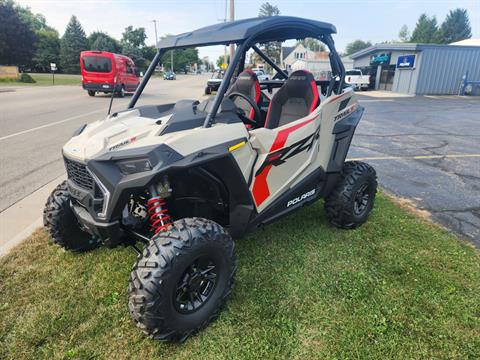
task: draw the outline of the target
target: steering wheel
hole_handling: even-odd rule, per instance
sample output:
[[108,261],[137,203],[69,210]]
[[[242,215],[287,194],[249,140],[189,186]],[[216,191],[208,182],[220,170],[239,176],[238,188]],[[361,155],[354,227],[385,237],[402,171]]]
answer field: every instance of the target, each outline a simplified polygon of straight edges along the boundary
[[228,95],[228,98],[232,100],[232,102],[234,97],[240,97],[246,101],[253,108],[254,112],[254,120],[253,120],[246,116],[242,109],[242,111],[238,113],[240,117],[241,117],[243,121],[255,126],[257,126],[261,124],[262,123],[261,112],[259,108],[255,102],[248,96],[242,93],[236,92],[232,92],[232,93]]

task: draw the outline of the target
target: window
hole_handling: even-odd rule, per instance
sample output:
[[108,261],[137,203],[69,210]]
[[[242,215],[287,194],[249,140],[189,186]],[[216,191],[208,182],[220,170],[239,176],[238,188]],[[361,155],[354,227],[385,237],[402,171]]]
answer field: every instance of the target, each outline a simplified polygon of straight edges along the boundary
[[129,62],[127,62],[125,63],[126,67],[126,72],[132,74],[134,73],[133,65]]
[[361,75],[361,71],[359,70],[348,70],[350,71],[346,71],[346,75],[354,76],[359,75]]
[[96,72],[107,73],[112,71],[112,64],[110,58],[105,57],[101,56],[85,56],[87,57],[83,57],[83,63],[84,69],[88,72]]

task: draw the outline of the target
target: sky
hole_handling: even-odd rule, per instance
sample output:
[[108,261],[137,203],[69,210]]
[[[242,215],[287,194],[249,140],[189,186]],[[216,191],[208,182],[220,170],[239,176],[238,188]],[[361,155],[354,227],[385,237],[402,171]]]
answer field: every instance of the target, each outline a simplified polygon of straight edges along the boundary
[[[146,41],[147,45],[153,45],[155,41],[154,24],[152,20],[157,20],[158,37],[167,34],[178,34],[223,21],[225,14],[225,0],[83,0],[15,0],[21,5],[30,7],[33,12],[44,14],[49,25],[56,28],[61,36],[72,14],[76,15],[87,34],[100,29],[119,40],[125,27],[131,25],[135,27],[144,27],[148,37]],[[278,6],[282,15],[298,16],[332,23],[337,27],[337,33],[334,37],[338,51],[343,51],[348,43],[357,39],[368,40],[374,43],[397,39],[400,28],[404,23],[412,31],[419,16],[423,13],[436,17],[439,24],[443,21],[449,10],[459,7],[467,9],[470,19],[473,38],[480,38],[480,0],[358,0],[300,0],[269,0],[271,4]],[[235,19],[256,17],[263,0],[235,0]],[[199,48],[200,57],[209,56],[211,61],[215,61],[224,52],[222,47]]]

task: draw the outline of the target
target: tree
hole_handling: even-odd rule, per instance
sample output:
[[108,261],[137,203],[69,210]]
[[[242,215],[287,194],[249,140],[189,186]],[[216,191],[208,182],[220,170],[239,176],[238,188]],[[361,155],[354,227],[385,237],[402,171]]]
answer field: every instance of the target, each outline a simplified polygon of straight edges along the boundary
[[439,42],[446,44],[470,38],[472,36],[470,23],[467,10],[465,9],[458,8],[454,10],[451,10],[442,24],[439,30]]
[[408,29],[407,25],[404,24],[401,28],[398,35],[401,42],[409,42],[410,40],[410,33]]
[[266,2],[262,4],[260,8],[258,17],[263,17],[278,16],[280,15],[280,11],[278,7],[274,5],[272,5],[268,2]]
[[117,40],[107,34],[100,31],[96,31],[91,34],[88,38],[90,50],[94,50],[105,51],[116,53],[121,52],[121,47]]
[[127,44],[134,47],[139,48],[144,46],[146,37],[145,28],[142,27],[134,29],[132,26],[128,26],[122,34],[122,38],[121,40],[122,44]]
[[29,64],[35,51],[35,46],[36,36],[33,30],[20,17],[12,1],[0,0],[0,63],[6,65],[24,65]]
[[410,42],[417,43],[438,43],[438,32],[437,21],[434,16],[430,18],[424,13],[420,15],[420,16],[412,33],[410,40]]
[[[173,70],[176,72],[184,71],[184,69],[191,66],[195,63],[199,63],[200,61],[198,54],[198,50],[195,48],[189,48],[181,50],[175,50],[173,58]],[[161,58],[161,62],[165,68],[171,69],[171,50],[165,53]]]
[[230,56],[231,55],[227,54],[226,61],[225,60],[225,56],[223,55],[219,56],[216,62],[217,67],[219,67],[220,68],[224,63],[227,64],[230,62]]
[[144,46],[141,50],[144,58],[151,62],[155,56],[157,52],[157,48],[154,46]]
[[79,73],[79,62],[80,52],[88,49],[88,41],[81,25],[75,15],[72,16],[67,26],[64,34],[61,40],[60,53],[60,62],[63,72],[70,73]]
[[[280,64],[281,42],[268,42],[260,45],[260,49],[271,59],[278,64]],[[258,17],[263,17],[278,16],[280,15],[280,11],[278,7],[269,3],[270,2],[264,2],[260,7]],[[254,63],[261,61],[261,58],[255,52],[252,59]]]
[[60,41],[59,36],[57,31],[53,30],[45,29],[41,29],[36,32],[37,37],[36,50],[32,60],[32,65],[35,70],[41,72],[50,72],[50,63],[59,63],[60,47]]
[[356,40],[346,45],[345,56],[347,56],[366,48],[372,46],[372,43],[369,41]]
[[318,52],[326,50],[325,45],[317,39],[313,38],[306,38],[301,40],[297,41],[297,45],[301,44],[306,48],[312,51]]

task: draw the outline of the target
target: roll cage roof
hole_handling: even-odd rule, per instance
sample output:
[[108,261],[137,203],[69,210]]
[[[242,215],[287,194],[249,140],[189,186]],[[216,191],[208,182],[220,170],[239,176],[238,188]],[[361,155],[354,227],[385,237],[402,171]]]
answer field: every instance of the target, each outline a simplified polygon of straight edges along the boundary
[[[256,46],[256,44],[274,41],[282,41],[290,39],[302,39],[309,37],[318,39],[327,45],[330,51],[329,55],[332,71],[332,78],[328,83],[327,97],[333,92],[340,93],[344,86],[345,69],[335,48],[331,34],[336,33],[335,25],[319,21],[287,16],[275,16],[245,19],[211,25],[194,31],[167,37],[157,43],[158,51],[146,72],[143,79],[129,103],[128,108],[133,108],[164,53],[171,49],[180,49],[203,46],[237,44],[237,48],[234,56],[226,70],[210,111],[206,116],[204,127],[210,127],[213,122],[227,89],[235,75],[243,71],[246,57],[246,52],[252,48],[261,58],[276,70],[281,77],[287,79],[287,74],[281,69]],[[282,80],[270,82],[269,86],[275,87],[282,84]]]
[[164,38],[158,42],[157,47],[165,49],[198,46],[204,46],[239,43],[251,38],[256,43],[262,43],[272,41],[283,41],[289,39],[299,39],[307,37],[312,37],[317,38],[321,35],[336,33],[336,29],[334,25],[319,21],[287,16],[274,16],[270,17],[261,17],[245,19],[211,25],[194,31]]

